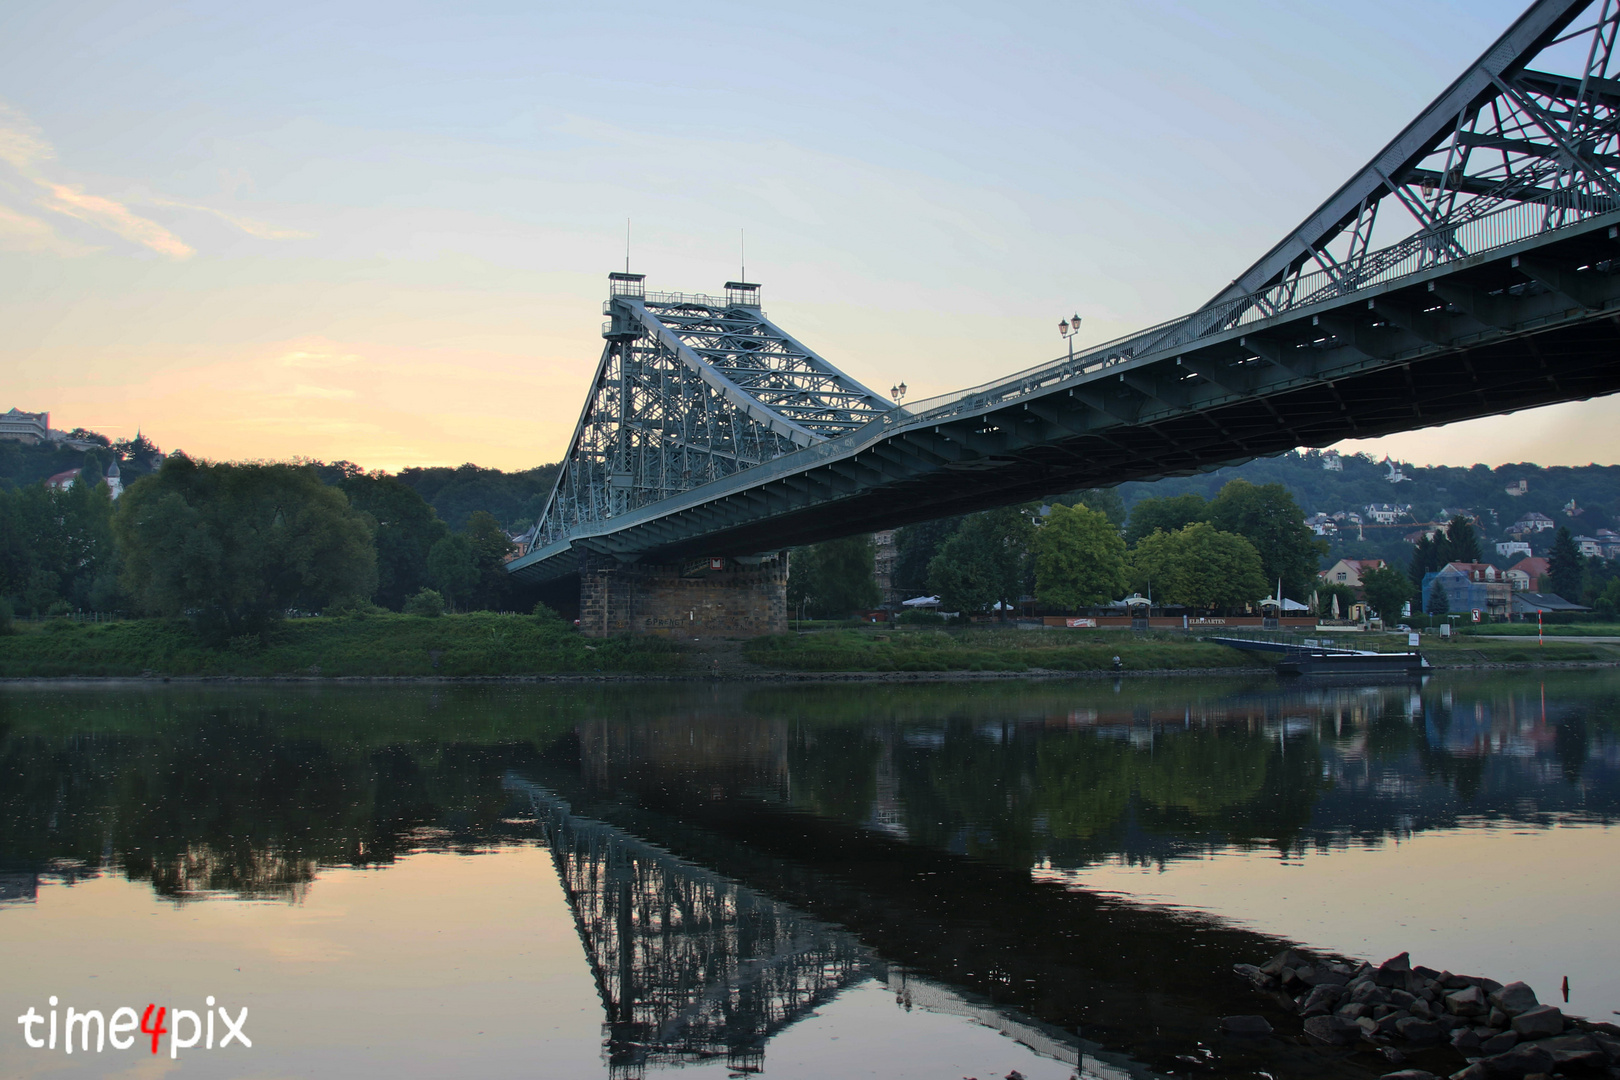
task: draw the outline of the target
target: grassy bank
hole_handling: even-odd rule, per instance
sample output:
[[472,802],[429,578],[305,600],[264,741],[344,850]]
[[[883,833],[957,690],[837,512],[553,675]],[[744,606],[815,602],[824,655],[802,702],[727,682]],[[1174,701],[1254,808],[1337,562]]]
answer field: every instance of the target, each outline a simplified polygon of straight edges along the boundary
[[88,625],[60,620],[19,627],[20,632],[0,638],[0,677],[200,675],[263,676],[294,675],[348,676],[471,676],[578,673],[669,674],[685,669],[681,647],[660,638],[588,640],[566,625],[513,614],[476,613],[430,618],[396,615],[291,620],[272,629],[268,643],[240,639],[225,647],[211,647],[200,640],[182,620],[136,620]]
[[[1620,623],[1560,623],[1546,625],[1539,631],[1547,637],[1620,637]],[[1457,627],[1462,636],[1520,636],[1534,638],[1538,636],[1538,627],[1534,622],[1524,623],[1489,623],[1464,625]]]
[[[1102,630],[881,627],[835,629],[697,646],[658,638],[587,639],[566,625],[513,614],[476,613],[432,619],[392,614],[292,620],[273,629],[267,643],[245,638],[225,647],[207,645],[181,620],[136,620],[87,625],[63,620],[21,626],[18,633],[0,638],[0,678],[142,676],[455,676],[459,677],[566,674],[767,676],[774,673],[905,672],[1091,672],[1111,670],[1116,654],[1124,671],[1253,669],[1269,666],[1269,659],[1177,633]],[[1503,664],[1620,663],[1620,647],[1593,643],[1466,637],[1448,643],[1425,634],[1422,651],[1438,668]],[[1335,644],[1386,651],[1405,648],[1405,635],[1366,634],[1335,637]]]
[[1254,668],[1265,664],[1237,650],[1167,633],[1137,634],[1127,631],[1049,629],[1036,631],[973,628],[956,630],[898,627],[835,631],[754,639],[743,646],[743,656],[754,664],[778,670],[811,672],[868,671],[1097,671],[1111,669],[1114,655],[1120,657],[1123,670]]
[[[1125,671],[1270,667],[1271,658],[1202,641],[1180,633],[1049,629],[1033,631],[974,628],[969,629],[869,628],[760,638],[743,644],[743,657],[761,667],[792,672],[1083,671],[1109,671],[1117,654]],[[1620,662],[1620,648],[1600,644],[1471,639],[1448,642],[1425,636],[1421,651],[1437,667],[1463,667],[1493,664]],[[1392,652],[1406,649],[1406,635],[1344,634],[1335,638],[1335,645]]]

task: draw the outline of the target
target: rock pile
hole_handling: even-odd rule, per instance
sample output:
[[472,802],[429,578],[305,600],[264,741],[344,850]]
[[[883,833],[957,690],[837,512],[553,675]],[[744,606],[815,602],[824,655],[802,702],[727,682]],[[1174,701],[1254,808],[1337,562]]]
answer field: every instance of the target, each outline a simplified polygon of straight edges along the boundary
[[[1451,1080],[1512,1080],[1559,1076],[1620,1076],[1620,1038],[1612,1031],[1566,1018],[1557,1007],[1540,1004],[1530,987],[1521,982],[1503,985],[1487,978],[1461,976],[1411,964],[1407,952],[1378,965],[1325,962],[1288,949],[1263,965],[1237,964],[1235,972],[1303,1017],[1304,1036],[1321,1045],[1348,1047],[1372,1045],[1391,1063],[1403,1063],[1407,1055],[1422,1056],[1427,1064],[1445,1060],[1446,1045],[1462,1056],[1462,1068],[1450,1074]],[[1437,1080],[1435,1074],[1418,1068],[1387,1074],[1384,1080]],[[1234,1016],[1224,1026],[1235,1036],[1243,1026]]]

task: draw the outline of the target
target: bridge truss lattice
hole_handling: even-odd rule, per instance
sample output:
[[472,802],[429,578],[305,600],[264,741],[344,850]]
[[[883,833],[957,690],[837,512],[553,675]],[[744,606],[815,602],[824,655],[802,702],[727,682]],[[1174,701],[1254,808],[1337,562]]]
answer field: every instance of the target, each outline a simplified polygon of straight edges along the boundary
[[728,282],[724,297],[645,292],[643,275],[614,273],[602,333],[607,341],[553,495],[532,537],[533,545],[549,544],[653,502],[722,479],[804,447],[854,431],[890,409],[890,405],[785,332],[762,313],[756,283]]

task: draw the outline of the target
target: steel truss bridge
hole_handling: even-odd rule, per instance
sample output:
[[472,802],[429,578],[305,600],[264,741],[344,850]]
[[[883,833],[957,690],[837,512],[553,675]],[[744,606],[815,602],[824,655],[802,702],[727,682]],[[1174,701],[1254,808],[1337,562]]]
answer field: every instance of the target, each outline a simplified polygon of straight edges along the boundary
[[528,803],[550,850],[606,1013],[604,1052],[611,1080],[640,1080],[649,1070],[723,1059],[734,1072],[761,1072],[767,1041],[852,986],[876,977],[907,1005],[961,1016],[1013,1038],[1038,1054],[1067,1063],[1084,1080],[1132,1080],[1149,1074],[1128,1059],[1008,1009],[969,1000],[946,986],[889,965],[846,930],[807,915],[607,823],[575,814],[568,802],[538,783],[510,773],[504,787]]
[[581,557],[669,563],[705,556],[743,556],[1085,488],[1206,471],[1268,455],[1611,393],[1620,389],[1620,84],[1613,69],[1620,0],[1538,0],[1416,119],[1293,231],[1198,311],[1088,351],[954,394],[901,407],[856,382],[764,317],[756,284],[732,281],[720,297],[647,292],[641,275],[613,274],[601,360],[551,499],[510,572],[536,583],[577,573]]

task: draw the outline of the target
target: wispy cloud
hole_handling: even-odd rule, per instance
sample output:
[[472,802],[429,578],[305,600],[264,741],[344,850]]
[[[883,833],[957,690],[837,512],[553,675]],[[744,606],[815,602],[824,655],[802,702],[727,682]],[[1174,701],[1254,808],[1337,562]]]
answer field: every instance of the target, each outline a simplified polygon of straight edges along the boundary
[[255,238],[269,240],[292,240],[313,238],[316,234],[312,232],[281,227],[254,219],[239,216],[209,206],[164,199],[153,199],[154,204],[196,211],[216,216]]
[[67,256],[87,254],[98,249],[73,242],[62,237],[46,222],[12,210],[0,204],[0,247],[29,252],[44,252]]
[[[57,158],[54,150],[34,123],[13,107],[0,103],[0,159],[46,194],[33,198],[32,206],[91,225],[173,259],[185,260],[195,253],[193,248],[160,224],[138,214],[124,204],[113,199],[85,192],[82,187],[57,182],[45,173],[43,166]],[[0,235],[9,237],[8,246],[65,254],[81,254],[98,249],[61,240],[48,223],[24,214],[16,207],[2,208],[6,216],[0,227]]]
[[288,392],[288,396],[303,397],[332,400],[350,400],[357,396],[355,391],[346,389],[323,387],[305,384],[297,384]]
[[282,355],[277,362],[281,367],[305,369],[326,369],[349,366],[359,362],[363,359],[359,354],[300,350],[296,350]]
[[175,259],[187,259],[195,253],[194,249],[161,225],[136,214],[123,204],[100,196],[88,194],[78,188],[39,178],[38,184],[51,194],[37,203],[42,207],[108,230],[128,240]]
[[42,133],[22,113],[0,101],[0,159],[10,164],[18,170],[31,171],[37,163],[55,158],[54,151],[48,143],[43,140]]

